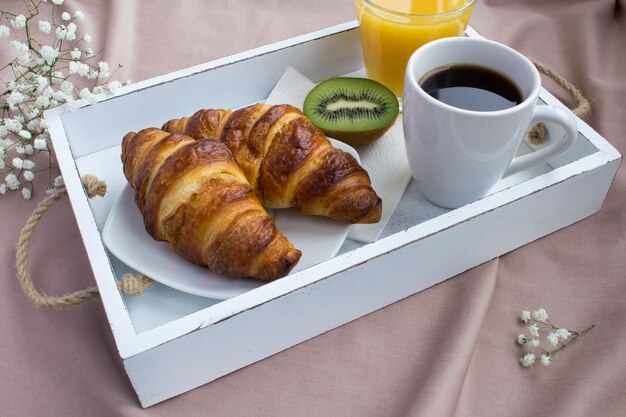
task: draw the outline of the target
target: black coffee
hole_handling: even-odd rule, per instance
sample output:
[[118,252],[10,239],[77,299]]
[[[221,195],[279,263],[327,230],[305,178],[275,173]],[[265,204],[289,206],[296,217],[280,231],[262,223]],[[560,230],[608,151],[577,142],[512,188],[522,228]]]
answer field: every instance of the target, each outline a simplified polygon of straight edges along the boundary
[[523,101],[523,95],[515,83],[500,73],[484,67],[466,64],[458,64],[437,68],[426,75],[419,83],[423,90],[439,101],[458,108],[476,111],[496,111],[513,107]]

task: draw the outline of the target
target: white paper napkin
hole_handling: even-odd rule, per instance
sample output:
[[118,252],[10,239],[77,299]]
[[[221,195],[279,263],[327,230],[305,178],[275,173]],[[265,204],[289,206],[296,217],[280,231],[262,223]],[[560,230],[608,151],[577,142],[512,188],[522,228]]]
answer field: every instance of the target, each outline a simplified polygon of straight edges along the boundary
[[[361,160],[361,164],[368,172],[374,189],[382,200],[383,204],[381,220],[375,224],[364,225],[360,224],[353,225],[348,236],[351,239],[366,242],[373,242],[377,240],[402,196],[411,176],[410,170],[405,151],[401,116],[399,115],[394,124],[382,137],[370,144],[356,147]],[[289,104],[301,109],[306,95],[316,85],[290,66],[278,82],[266,100],[266,104]],[[346,74],[346,76],[353,76],[353,74]]]

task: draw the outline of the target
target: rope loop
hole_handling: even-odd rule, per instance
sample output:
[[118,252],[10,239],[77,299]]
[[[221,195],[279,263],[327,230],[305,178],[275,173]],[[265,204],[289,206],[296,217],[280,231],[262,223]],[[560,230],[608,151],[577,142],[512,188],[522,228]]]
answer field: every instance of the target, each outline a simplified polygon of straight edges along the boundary
[[[540,73],[546,75],[552,79],[572,96],[576,103],[572,111],[578,117],[583,118],[591,113],[591,106],[589,101],[585,98],[580,90],[568,81],[561,75],[549,67],[531,58],[530,59]],[[549,137],[549,133],[544,123],[538,123],[528,132],[528,139],[531,144],[539,145],[545,143]]]
[[[38,307],[42,309],[61,309],[76,306],[99,295],[98,287],[90,287],[61,296],[49,296],[33,282],[28,272],[28,251],[31,237],[43,214],[65,195],[67,195],[67,189],[63,188],[56,191],[40,202],[29,218],[21,231],[16,244],[16,271],[18,279],[26,296]],[[127,273],[119,283],[120,288],[130,295],[141,295],[147,289],[153,286],[152,280],[142,274],[134,275]],[[89,198],[106,195],[106,183],[91,175],[85,175],[82,179],[83,185]]]

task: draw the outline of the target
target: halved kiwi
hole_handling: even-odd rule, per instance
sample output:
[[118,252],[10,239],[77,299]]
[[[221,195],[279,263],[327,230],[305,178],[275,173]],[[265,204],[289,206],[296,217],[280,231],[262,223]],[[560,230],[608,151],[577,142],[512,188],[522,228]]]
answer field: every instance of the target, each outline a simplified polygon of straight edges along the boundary
[[309,92],[304,102],[303,110],[305,115],[328,136],[342,141],[352,145],[359,145],[369,143],[383,135],[393,123],[399,111],[398,99],[393,92],[383,85],[373,80],[358,78],[339,77],[329,79],[320,83]]

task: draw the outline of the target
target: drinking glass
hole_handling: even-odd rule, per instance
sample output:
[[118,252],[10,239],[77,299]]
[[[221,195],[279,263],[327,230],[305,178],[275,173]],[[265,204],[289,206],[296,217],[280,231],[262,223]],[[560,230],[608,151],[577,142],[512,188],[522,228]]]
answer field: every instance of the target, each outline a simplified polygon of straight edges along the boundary
[[477,0],[355,0],[360,28],[361,43],[367,76],[385,85],[399,97],[403,95],[404,74],[408,59],[414,51],[424,44],[436,39],[463,35]]

